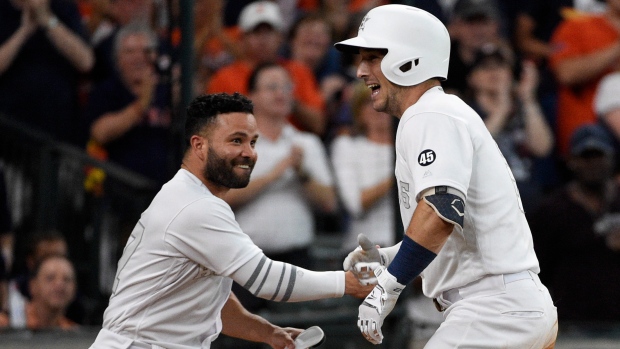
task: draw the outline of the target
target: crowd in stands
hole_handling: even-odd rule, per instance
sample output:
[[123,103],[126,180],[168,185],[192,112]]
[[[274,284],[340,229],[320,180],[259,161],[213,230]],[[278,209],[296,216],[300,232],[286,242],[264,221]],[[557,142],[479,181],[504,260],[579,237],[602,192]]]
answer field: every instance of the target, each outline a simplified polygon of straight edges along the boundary
[[[398,240],[398,206],[394,180],[394,138],[396,119],[372,110],[369,90],[356,77],[356,56],[336,52],[332,43],[355,35],[369,8],[388,3],[402,3],[428,10],[446,24],[452,39],[448,79],[441,84],[446,92],[458,95],[480,114],[511,168],[531,227],[542,271],[540,276],[556,300],[560,321],[620,321],[620,211],[620,0],[408,0],[276,0],[270,1],[194,0],[191,94],[240,92],[252,99],[261,137],[256,147],[260,156],[247,189],[232,190],[227,198],[242,228],[269,257],[312,269],[311,247],[321,229],[341,236],[343,255],[355,247],[357,233],[364,233],[379,245],[391,245]],[[185,109],[181,102],[180,47],[182,41],[179,0],[0,0],[0,113],[50,138],[79,147],[95,158],[109,161],[161,184],[169,180],[179,166],[178,126]],[[37,256],[36,242],[28,256],[14,255],[10,204],[0,163],[0,326],[71,329],[82,323],[75,271],[61,233],[32,234],[32,238],[60,243],[60,248]],[[12,267],[18,259],[27,261],[27,269],[16,272]],[[244,302],[243,290],[235,288]]]

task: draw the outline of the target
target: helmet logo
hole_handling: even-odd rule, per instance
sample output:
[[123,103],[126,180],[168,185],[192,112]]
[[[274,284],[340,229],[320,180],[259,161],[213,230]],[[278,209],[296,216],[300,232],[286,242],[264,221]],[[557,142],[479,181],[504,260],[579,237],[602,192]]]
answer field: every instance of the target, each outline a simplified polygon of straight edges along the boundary
[[365,23],[370,19],[367,14],[362,20],[360,24],[358,32],[359,30],[360,32],[364,30],[365,26]]

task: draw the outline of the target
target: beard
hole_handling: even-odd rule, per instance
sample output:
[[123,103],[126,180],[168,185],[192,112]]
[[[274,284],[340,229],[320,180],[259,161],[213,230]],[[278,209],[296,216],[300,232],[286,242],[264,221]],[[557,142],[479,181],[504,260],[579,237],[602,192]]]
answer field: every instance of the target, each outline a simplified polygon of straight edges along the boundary
[[[207,162],[203,172],[206,179],[215,184],[224,187],[232,189],[240,188],[244,188],[249,184],[251,172],[255,164],[253,160],[244,158],[229,160],[221,156],[210,146]],[[241,175],[237,175],[233,167],[240,164],[245,164],[250,166],[250,171]]]

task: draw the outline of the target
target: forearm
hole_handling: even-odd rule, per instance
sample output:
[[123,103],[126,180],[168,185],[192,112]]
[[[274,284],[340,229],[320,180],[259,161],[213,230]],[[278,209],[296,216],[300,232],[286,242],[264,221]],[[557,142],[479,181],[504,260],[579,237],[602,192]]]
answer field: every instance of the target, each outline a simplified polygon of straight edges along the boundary
[[28,33],[24,30],[20,30],[18,29],[5,43],[0,46],[0,75],[4,73],[10,66],[13,62],[19,51],[25,42],[28,38]]
[[94,64],[94,55],[93,51],[79,36],[74,33],[60,21],[57,24],[46,29],[47,36],[62,55],[67,58],[76,69],[81,72],[87,72],[91,70]]
[[314,180],[311,179],[304,184],[303,183],[305,193],[313,204],[320,209],[320,211],[327,213],[332,213],[336,211],[337,207],[337,197],[335,191],[333,187],[321,184]]
[[231,293],[229,298],[222,309],[221,315],[223,328],[222,333],[228,336],[242,339],[254,342],[267,342],[267,335],[273,332],[276,327],[265,319],[249,312],[242,306],[235,295]]
[[233,209],[241,206],[251,201],[268,187],[272,183],[278,178],[273,175],[268,175],[254,179],[253,178],[250,182],[245,188],[235,189],[230,190],[226,195],[224,199]]
[[304,269],[290,264],[272,260],[260,254],[244,265],[231,275],[232,279],[256,296],[268,300],[283,302],[294,302],[307,301],[328,298],[335,298],[342,297],[345,292],[345,276],[343,271],[334,271],[318,272]]
[[302,127],[310,132],[314,133],[318,135],[322,135],[325,131],[326,123],[325,116],[323,112],[317,109],[309,107],[296,101],[294,111],[294,118]]
[[140,103],[136,101],[120,111],[107,113],[103,115],[94,122],[91,128],[91,137],[100,144],[105,144],[120,137],[140,122],[142,118],[143,110]]
[[551,152],[553,144],[553,134],[545,119],[542,111],[538,103],[532,101],[523,103],[523,109],[525,121],[525,127],[528,147],[533,154],[538,157],[543,157],[547,155]]
[[453,229],[454,225],[445,221],[437,214],[433,208],[424,201],[420,200],[415,210],[409,226],[406,232],[407,236],[420,245],[437,255],[447,240]]
[[580,57],[567,59],[559,63],[555,69],[556,76],[559,82],[566,85],[577,85],[588,81],[603,73],[613,65],[617,63],[620,58],[620,43],[616,43],[606,49]]
[[371,187],[362,190],[361,197],[361,204],[364,211],[369,209],[371,207],[378,201],[387,195],[391,189],[394,181],[393,176],[390,176],[379,183]]

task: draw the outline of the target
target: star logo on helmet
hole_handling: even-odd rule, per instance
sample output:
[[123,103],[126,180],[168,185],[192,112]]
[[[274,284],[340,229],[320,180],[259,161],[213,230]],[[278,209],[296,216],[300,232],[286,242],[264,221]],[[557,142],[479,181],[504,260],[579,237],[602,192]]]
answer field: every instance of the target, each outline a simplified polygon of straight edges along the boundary
[[370,18],[366,15],[362,20],[359,27],[359,31],[363,31],[365,27],[365,24]]

